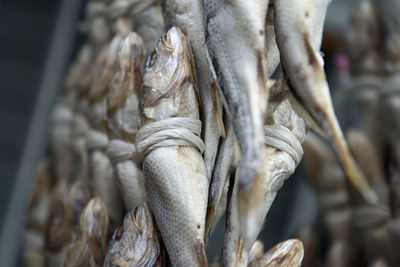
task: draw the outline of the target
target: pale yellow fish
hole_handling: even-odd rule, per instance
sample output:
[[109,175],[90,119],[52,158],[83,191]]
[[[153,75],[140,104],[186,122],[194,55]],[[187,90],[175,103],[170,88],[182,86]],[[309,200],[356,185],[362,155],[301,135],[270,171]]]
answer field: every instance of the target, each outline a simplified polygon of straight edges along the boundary
[[143,158],[142,167],[145,178],[147,196],[168,252],[171,262],[175,266],[205,266],[207,262],[204,250],[204,237],[208,190],[209,184],[202,154],[204,146],[199,136],[201,128],[199,117],[199,100],[194,61],[189,41],[178,27],[173,27],[160,39],[151,57],[147,62],[140,99],[141,115],[141,128],[137,134],[136,147]]

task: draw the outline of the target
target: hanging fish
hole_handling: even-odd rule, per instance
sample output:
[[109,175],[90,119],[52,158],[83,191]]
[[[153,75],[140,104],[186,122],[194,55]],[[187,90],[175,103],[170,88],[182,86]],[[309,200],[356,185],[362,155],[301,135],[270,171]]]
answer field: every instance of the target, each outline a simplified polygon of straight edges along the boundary
[[198,89],[194,61],[189,41],[178,27],[172,27],[159,41],[152,55],[147,62],[140,98],[141,118],[141,127],[136,136],[136,146],[142,160],[142,167],[145,178],[147,196],[168,252],[171,261],[174,266],[207,266],[207,261],[204,249],[204,237],[208,190],[209,184],[202,154],[205,146],[200,137],[201,125],[199,118]]

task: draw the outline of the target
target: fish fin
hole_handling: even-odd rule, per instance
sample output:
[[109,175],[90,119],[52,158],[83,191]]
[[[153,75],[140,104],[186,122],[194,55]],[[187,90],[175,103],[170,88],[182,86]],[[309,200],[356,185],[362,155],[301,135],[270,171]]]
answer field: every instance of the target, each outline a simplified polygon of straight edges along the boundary
[[204,246],[204,242],[200,240],[199,239],[196,248],[196,252],[198,260],[199,266],[202,267],[208,267],[208,264],[206,255]]
[[213,90],[213,106],[215,114],[217,121],[218,128],[220,135],[224,138],[226,138],[226,133],[223,121],[222,111],[220,102],[218,89],[216,83],[214,82],[212,86]]
[[[328,140],[328,138],[325,132],[324,131],[312,117],[292,92],[291,90],[287,90],[288,92],[289,100],[293,108],[306,122],[310,127],[313,130],[319,135]],[[283,83],[287,86],[286,82]]]

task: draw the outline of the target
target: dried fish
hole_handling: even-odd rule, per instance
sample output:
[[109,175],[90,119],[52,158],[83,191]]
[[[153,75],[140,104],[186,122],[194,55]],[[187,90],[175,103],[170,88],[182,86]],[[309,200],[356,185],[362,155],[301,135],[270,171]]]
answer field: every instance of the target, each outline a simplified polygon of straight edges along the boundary
[[256,1],[250,4],[246,1],[235,1],[231,3],[220,1],[207,0],[203,3],[206,26],[206,39],[212,65],[216,75],[216,79],[220,85],[233,126],[242,154],[239,170],[239,180],[243,191],[248,193],[253,186],[255,179],[261,175],[263,139],[262,134],[262,114],[265,109],[265,97],[261,96],[267,92],[265,77],[266,70],[264,64],[264,37],[263,33],[268,5],[267,1]]
[[264,252],[264,246],[262,242],[263,241],[257,240],[252,246],[249,252],[249,262],[253,262],[251,261],[256,260],[260,259],[263,256]]
[[141,266],[165,266],[165,254],[161,237],[156,226],[153,216],[146,203],[137,207],[126,214],[123,225],[116,229],[108,249],[104,265],[104,267]]
[[185,34],[191,43],[193,53],[195,60],[200,96],[200,106],[201,118],[203,125],[202,134],[205,145],[204,155],[203,156],[205,163],[208,176],[210,181],[216,158],[220,136],[225,137],[225,131],[222,119],[222,110],[220,104],[219,96],[211,70],[207,60],[208,52],[205,43],[205,39],[202,1],[198,0],[191,1],[173,0],[163,1],[163,11],[167,27],[179,26]]
[[369,183],[374,189],[377,193],[381,204],[389,208],[389,193],[387,185],[385,180],[385,176],[382,164],[381,159],[376,151],[372,142],[364,133],[359,130],[354,128],[350,128],[346,133],[346,139],[353,156],[363,172]]
[[107,94],[107,90],[113,76],[116,63],[118,50],[122,41],[122,35],[116,34],[108,46],[104,48],[104,59],[103,66],[99,71],[98,78],[93,81],[89,94],[90,106],[90,120],[92,128],[87,132],[86,139],[86,145],[89,155],[90,170],[89,173],[89,182],[94,195],[99,197],[103,200],[110,217],[110,224],[112,228],[117,227],[123,219],[123,208],[122,199],[117,185],[117,181],[114,177],[111,163],[105,152],[108,146],[109,141],[105,131],[106,124],[107,108],[106,104]]
[[238,204],[238,179],[236,175],[232,174],[230,178],[227,196],[226,223],[226,229],[224,239],[222,254],[222,260],[223,266],[247,266],[249,257],[250,247],[248,250],[244,247],[242,235],[241,237],[240,232],[240,228]]
[[290,239],[280,243],[275,246],[260,258],[252,262],[247,266],[252,267],[263,267],[284,266],[290,266],[297,267],[301,266],[302,261],[304,253],[303,245],[301,241],[296,239]]
[[208,181],[204,161],[201,155],[205,146],[200,138],[201,124],[199,120],[198,101],[198,90],[193,58],[189,41],[178,27],[172,27],[159,41],[154,52],[147,62],[140,98],[141,118],[141,128],[137,133],[136,146],[138,151],[143,159],[142,164],[148,198],[167,249],[171,261],[174,266],[205,266],[207,262],[204,250],[204,236],[208,189]]
[[259,189],[262,185],[264,176],[263,167],[264,160],[263,156],[265,147],[263,143],[263,116],[266,110],[268,90],[266,80],[265,52],[264,48],[265,42],[264,33],[268,1],[225,1],[205,0],[203,5],[205,20],[206,41],[214,76],[224,97],[226,109],[231,121],[242,155],[237,172],[239,185],[239,207],[240,235],[243,239],[245,251],[248,251],[255,240],[259,230],[255,225],[264,220],[256,217],[257,223],[249,213],[253,208],[253,206],[263,202],[264,196],[263,192]]
[[355,129],[352,129],[347,132],[346,137],[349,147],[361,169],[366,176],[370,183],[378,193],[380,198],[380,205],[373,205],[361,201],[353,191],[353,219],[356,230],[359,232],[360,245],[366,252],[366,262],[371,262],[375,259],[381,257],[392,266],[400,265],[400,260],[397,253],[395,244],[388,229],[388,222],[390,217],[389,194],[380,162],[371,141],[363,134]]
[[346,98],[350,100],[345,104],[348,108],[347,118],[348,116],[349,124],[363,131],[373,142],[375,148],[381,157],[383,157],[385,141],[385,128],[382,111],[380,105],[380,92],[382,88],[381,74],[383,69],[382,41],[380,27],[380,17],[377,9],[373,2],[363,0],[356,8],[353,13],[350,36],[348,44],[349,50],[351,76],[345,87]]
[[84,70],[88,66],[92,53],[91,47],[88,45],[84,45],[79,52],[76,60],[70,68],[65,84],[65,91],[60,101],[53,110],[52,119],[51,144],[52,153],[54,158],[56,175],[57,179],[67,179],[69,180],[73,178],[74,162],[74,157],[72,149],[72,131],[71,126],[73,114],[73,110],[75,106],[77,97],[79,80]]
[[90,199],[89,189],[87,185],[79,181],[70,186],[66,181],[59,181],[56,185],[53,191],[52,196],[47,233],[46,247],[48,251],[46,262],[48,266],[64,266],[66,252],[76,226],[77,226],[80,214],[83,208]]
[[235,155],[239,155],[238,149],[235,150],[235,137],[231,125],[228,121],[226,124],[227,137],[222,142],[219,148],[212,174],[209,190],[206,223],[205,242],[207,243],[217,223],[225,211],[227,202],[226,200],[229,183],[229,176],[235,167]]
[[270,0],[267,12],[265,27],[265,53],[266,57],[265,59],[267,71],[267,76],[269,79],[276,69],[280,62],[280,53],[276,41],[274,22],[274,2],[277,0]]
[[107,247],[108,216],[107,211],[101,199],[99,198],[93,198],[88,203],[83,210],[80,216],[79,231],[69,247],[66,256],[65,266],[92,266],[90,267],[99,266],[103,266],[103,263]]
[[44,158],[39,162],[34,183],[34,188],[29,203],[29,212],[25,235],[24,250],[23,256],[24,258],[25,266],[32,267],[38,267],[45,266],[45,236],[50,209],[51,192],[54,180],[52,165],[49,159]]
[[146,200],[143,176],[139,167],[134,160],[136,152],[135,145],[136,135],[139,125],[139,93],[144,69],[145,55],[145,50],[141,37],[135,33],[130,33],[123,41],[118,53],[118,69],[114,76],[109,88],[107,99],[107,116],[108,136],[110,140],[106,153],[114,166],[114,173],[118,180],[119,187],[127,209],[132,209],[140,205]]
[[305,111],[314,122],[328,137],[347,175],[367,200],[373,203],[377,203],[377,196],[370,187],[359,169],[350,155],[348,148],[333,110],[329,89],[323,69],[323,60],[319,53],[319,49],[321,44],[323,25],[327,7],[330,0],[319,1],[315,0],[300,1],[292,0],[280,0],[275,3],[275,27],[278,47],[281,53],[281,61],[294,97],[303,109],[301,113],[304,117]]
[[160,0],[139,0],[132,10],[132,16],[134,28],[134,31],[140,35],[143,40],[147,53],[150,54],[153,50],[157,43],[160,37],[164,34],[165,30],[164,22],[161,9]]

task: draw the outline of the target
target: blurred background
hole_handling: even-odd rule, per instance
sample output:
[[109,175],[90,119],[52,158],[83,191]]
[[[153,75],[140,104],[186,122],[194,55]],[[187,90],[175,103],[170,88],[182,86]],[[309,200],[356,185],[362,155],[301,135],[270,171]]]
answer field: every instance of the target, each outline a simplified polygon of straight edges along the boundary
[[[47,152],[48,129],[50,112],[63,87],[64,75],[68,65],[75,56],[78,49],[86,39],[77,30],[78,23],[83,19],[85,0],[0,0],[0,118],[1,122],[0,139],[0,221],[1,237],[0,266],[21,266],[21,237],[24,220],[27,197],[32,186],[32,179],[38,159]],[[267,250],[278,242],[294,236],[299,226],[306,223],[319,221],[316,197],[305,180],[300,167],[295,174],[287,180],[278,194],[266,220],[266,225],[261,237]],[[336,90],[339,74],[335,60],[336,56],[345,52],[345,40],[352,10],[359,0],[333,0],[328,10],[322,50],[325,55],[325,66],[332,91]],[[212,240],[221,240],[224,233],[224,224],[222,219],[211,241],[215,248],[210,248],[210,259],[219,253],[221,243]],[[340,109],[336,112],[341,115]],[[346,126],[344,121],[342,127]]]

